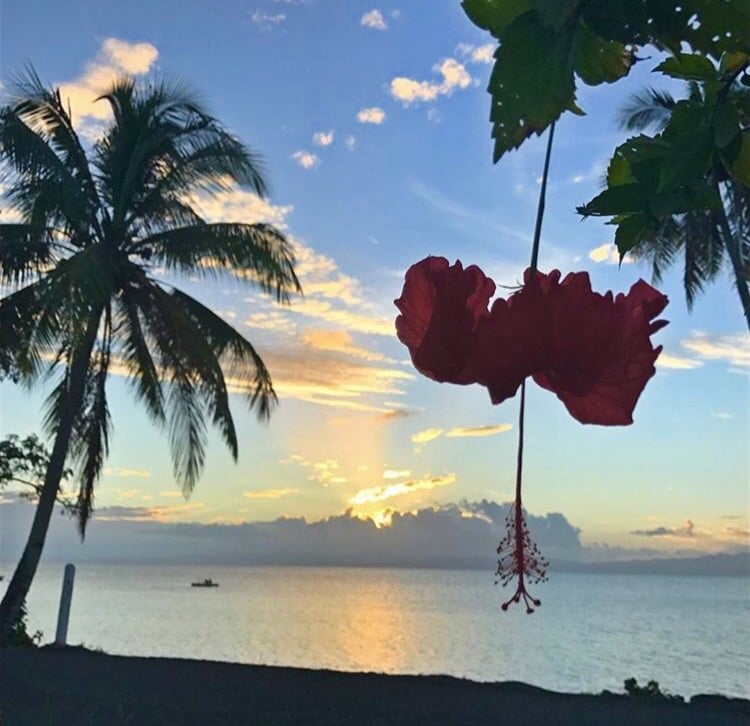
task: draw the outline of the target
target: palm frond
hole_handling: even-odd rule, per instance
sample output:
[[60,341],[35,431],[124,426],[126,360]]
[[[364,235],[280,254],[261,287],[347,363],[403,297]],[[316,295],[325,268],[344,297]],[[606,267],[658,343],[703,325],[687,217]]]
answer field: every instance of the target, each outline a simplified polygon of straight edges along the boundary
[[130,288],[128,294],[133,304],[138,307],[144,330],[158,357],[159,376],[166,382],[170,437],[175,473],[186,492],[191,491],[202,468],[205,456],[205,425],[203,417],[204,408],[210,413],[214,424],[218,427],[234,458],[237,456],[237,438],[229,406],[228,394],[218,355],[200,328],[175,297],[144,277],[137,287]]
[[200,302],[176,289],[171,293],[198,325],[221,362],[222,367],[239,386],[247,388],[250,408],[256,408],[259,419],[266,420],[270,416],[271,410],[277,401],[270,374],[261,357],[250,342],[219,316]]
[[109,450],[109,442],[112,424],[106,396],[106,385],[111,353],[112,331],[111,311],[107,310],[98,352],[89,368],[82,406],[74,424],[74,431],[71,443],[70,454],[78,466],[79,490],[75,509],[77,516],[80,535],[84,538],[87,524],[93,512],[95,486],[99,479]]
[[279,302],[288,302],[290,293],[302,291],[294,270],[295,258],[291,245],[284,235],[270,225],[218,223],[179,228],[150,236],[140,240],[134,250],[148,250],[155,261],[165,266],[168,270],[183,274],[213,275],[228,272],[259,285],[264,291],[275,295]]
[[100,187],[114,209],[113,218],[118,225],[128,220],[128,225],[157,206],[161,197],[180,199],[198,192],[224,188],[228,180],[240,184],[248,184],[260,195],[266,194],[267,188],[260,159],[205,111],[198,100],[183,85],[164,81],[139,92],[131,79],[124,78],[117,82],[102,98],[110,102],[116,121],[105,136],[95,146],[94,163],[98,171]]
[[38,227],[26,224],[0,224],[0,283],[18,286],[36,278],[52,266],[58,258],[53,230],[43,227]]
[[618,111],[618,123],[620,128],[630,131],[640,131],[653,128],[659,131],[663,130],[669,120],[672,109],[676,102],[674,98],[669,92],[653,88],[646,88],[631,95],[624,105]]
[[28,120],[37,131],[62,158],[67,168],[72,170],[88,202],[88,210],[92,215],[90,221],[98,226],[97,212],[103,211],[99,200],[87,157],[74,126],[69,110],[64,103],[59,89],[49,89],[44,86],[34,68],[28,65],[25,72],[14,77],[13,88],[18,98],[15,105],[16,111],[21,118]]
[[151,353],[149,345],[150,341],[146,334],[137,305],[131,298],[129,290],[125,289],[119,299],[120,317],[117,334],[121,343],[119,351],[123,361],[129,370],[131,383],[136,393],[137,398],[145,404],[149,414],[153,420],[160,424],[165,423],[165,398],[160,375]]

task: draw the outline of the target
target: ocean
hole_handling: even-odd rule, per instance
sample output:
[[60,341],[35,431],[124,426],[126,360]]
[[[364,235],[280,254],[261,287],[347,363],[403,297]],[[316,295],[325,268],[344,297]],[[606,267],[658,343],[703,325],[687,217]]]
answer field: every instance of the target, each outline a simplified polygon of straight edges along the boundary
[[[576,692],[620,691],[627,677],[658,681],[662,689],[685,696],[711,692],[750,698],[750,583],[749,579],[552,573],[550,581],[531,590],[544,604],[530,616],[519,606],[502,613],[499,604],[508,593],[495,585],[492,573],[482,571],[331,568],[104,565],[82,564],[77,570],[68,641],[115,654],[193,658],[247,663],[409,674],[447,674],[482,681],[518,680],[554,690]],[[47,564],[41,568],[29,597],[30,626],[43,630],[47,641],[54,637],[63,566]],[[210,576],[221,584],[217,589],[191,588],[190,582]]]

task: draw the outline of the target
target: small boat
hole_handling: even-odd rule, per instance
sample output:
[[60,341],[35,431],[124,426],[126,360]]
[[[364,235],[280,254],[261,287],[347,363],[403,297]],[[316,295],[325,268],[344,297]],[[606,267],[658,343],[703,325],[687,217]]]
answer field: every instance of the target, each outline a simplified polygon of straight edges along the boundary
[[215,582],[210,578],[206,578],[202,581],[196,582],[192,582],[191,585],[193,587],[217,587],[220,585],[216,582]]

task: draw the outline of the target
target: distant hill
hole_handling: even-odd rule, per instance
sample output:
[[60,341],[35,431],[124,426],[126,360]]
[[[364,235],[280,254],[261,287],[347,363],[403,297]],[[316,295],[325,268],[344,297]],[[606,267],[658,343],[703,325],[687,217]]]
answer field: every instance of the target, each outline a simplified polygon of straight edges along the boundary
[[566,561],[553,562],[550,570],[596,574],[678,575],[701,576],[737,576],[750,577],[750,553],[722,554],[695,557],[654,559],[644,560],[629,560],[589,563]]

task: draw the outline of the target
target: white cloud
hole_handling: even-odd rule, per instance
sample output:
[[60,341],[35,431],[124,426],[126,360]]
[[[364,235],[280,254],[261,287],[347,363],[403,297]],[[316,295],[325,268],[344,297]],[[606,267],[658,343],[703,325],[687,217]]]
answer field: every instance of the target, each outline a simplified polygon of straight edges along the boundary
[[86,65],[84,73],[79,78],[59,84],[61,95],[65,102],[70,105],[75,123],[85,133],[95,134],[100,123],[110,117],[110,108],[108,102],[95,100],[122,74],[141,75],[148,73],[159,58],[159,50],[153,45],[146,42],[132,43],[111,37],[104,40],[94,60]]
[[361,18],[360,23],[363,27],[383,31],[388,28],[387,24],[381,12],[377,9],[366,12]]
[[386,119],[386,113],[382,108],[376,107],[370,107],[368,108],[364,108],[357,113],[357,120],[361,123],[379,125],[383,123]]
[[357,144],[356,138],[354,135],[350,135],[346,137],[345,143],[346,147],[351,151],[353,151],[356,147],[356,142]]
[[190,200],[200,215],[208,222],[226,222],[251,224],[260,223],[271,224],[282,231],[287,228],[287,217],[295,208],[291,205],[274,205],[252,192],[247,191],[235,185],[220,193],[211,195],[201,195]]
[[314,154],[303,150],[299,150],[292,154],[292,158],[297,162],[299,166],[307,170],[314,168],[319,165],[320,159]]
[[411,471],[407,469],[408,470],[394,470],[386,469],[383,473],[383,478],[388,480],[397,479],[407,478],[411,475]]
[[286,14],[282,13],[278,13],[272,14],[264,12],[260,10],[255,10],[251,17],[253,23],[266,30],[269,30],[282,23],[286,20]]
[[[607,242],[589,251],[588,257],[593,261],[597,263],[614,264],[620,265],[620,255],[614,243]],[[622,261],[623,264],[630,264],[635,261],[632,256],[628,255]],[[574,183],[578,177],[573,179]]]
[[715,361],[725,361],[736,367],[743,368],[750,367],[750,336],[746,333],[739,333],[732,335],[715,335],[695,331],[689,339],[681,341],[682,347],[706,360]]
[[655,365],[660,368],[680,370],[691,370],[699,367],[703,365],[702,362],[689,358],[669,354],[663,351],[659,356]]
[[491,64],[493,61],[496,44],[489,43],[479,46],[475,46],[471,44],[461,43],[456,48],[456,52],[470,63],[481,64]]
[[334,138],[334,132],[335,131],[331,130],[326,132],[321,131],[313,135],[313,143],[319,146],[324,147],[330,146],[333,142]]
[[442,78],[441,82],[419,81],[406,77],[396,77],[391,81],[390,90],[392,97],[401,102],[406,106],[423,102],[432,102],[441,96],[449,96],[456,90],[467,89],[471,84],[473,79],[462,63],[452,58],[446,58],[433,68]]

